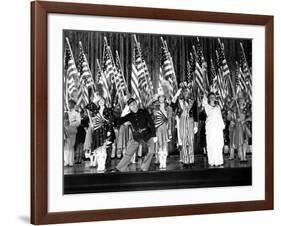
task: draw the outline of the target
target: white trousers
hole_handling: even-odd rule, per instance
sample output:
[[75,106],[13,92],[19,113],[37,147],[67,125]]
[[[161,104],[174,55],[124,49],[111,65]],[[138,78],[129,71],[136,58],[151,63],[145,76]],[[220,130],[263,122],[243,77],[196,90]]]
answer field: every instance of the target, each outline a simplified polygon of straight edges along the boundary
[[74,162],[74,150],[64,150],[64,166],[71,165],[69,166],[73,166]]

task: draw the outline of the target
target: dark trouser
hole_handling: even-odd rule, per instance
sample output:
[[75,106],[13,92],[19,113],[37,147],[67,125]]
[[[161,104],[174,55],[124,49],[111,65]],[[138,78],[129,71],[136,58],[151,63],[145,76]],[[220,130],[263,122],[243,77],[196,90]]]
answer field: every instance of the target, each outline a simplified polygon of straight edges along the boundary
[[[116,167],[119,171],[126,171],[131,159],[134,154],[138,149],[139,146],[142,142],[140,141],[136,141],[133,139],[129,141],[128,146],[123,157],[119,163]],[[146,142],[143,143],[146,143],[148,147],[148,152],[145,157],[143,161],[141,166],[141,170],[146,171],[148,170],[154,153],[154,145],[153,138],[151,138]]]

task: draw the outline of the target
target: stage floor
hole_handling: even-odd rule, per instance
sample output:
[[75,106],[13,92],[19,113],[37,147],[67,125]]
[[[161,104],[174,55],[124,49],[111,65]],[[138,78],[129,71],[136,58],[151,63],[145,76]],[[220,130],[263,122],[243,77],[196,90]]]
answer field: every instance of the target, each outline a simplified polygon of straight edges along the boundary
[[[168,156],[167,161],[167,168],[163,170],[163,169],[159,170],[159,165],[155,164],[154,165],[155,159],[154,157],[150,166],[149,171],[172,171],[204,169],[219,168],[250,168],[252,164],[252,158],[251,154],[247,154],[247,162],[241,163],[238,158],[233,160],[229,160],[227,155],[224,156],[224,166],[215,167],[209,166],[208,163],[207,156],[203,155],[195,155],[195,165],[191,168],[185,168],[179,161],[179,155],[172,155]],[[97,172],[96,168],[89,168],[90,161],[86,161],[81,164],[76,164],[72,167],[64,167],[64,175],[92,174],[97,174],[102,172]],[[140,167],[143,158],[137,158],[136,163],[131,163],[128,168],[128,172],[136,172],[140,171]],[[102,173],[109,173],[111,169],[113,169],[118,163],[121,160],[116,158],[114,159],[109,159],[106,166],[106,170]]]

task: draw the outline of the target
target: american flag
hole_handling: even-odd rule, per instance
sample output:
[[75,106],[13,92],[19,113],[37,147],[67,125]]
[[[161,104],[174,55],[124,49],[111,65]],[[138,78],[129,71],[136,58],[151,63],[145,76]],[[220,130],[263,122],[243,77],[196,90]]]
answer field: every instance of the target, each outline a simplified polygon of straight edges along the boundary
[[79,48],[80,52],[79,53],[79,57],[78,70],[80,74],[80,83],[83,83],[87,88],[92,87],[94,86],[94,82],[92,74],[90,69],[89,66],[85,53],[83,49],[82,43],[80,41],[79,43]]
[[225,84],[223,78],[223,73],[222,68],[219,68],[217,78],[217,87],[220,95],[222,99],[225,99],[226,97],[226,93]]
[[242,71],[241,72],[241,68],[237,68],[236,71],[236,91],[237,95],[241,90],[242,92],[247,91],[247,87],[244,75]]
[[204,59],[203,52],[203,51],[200,44],[199,38],[197,36],[196,49],[197,57],[197,61],[200,66],[201,67],[202,67]]
[[140,97],[139,88],[139,74],[143,73],[142,70],[142,66],[141,59],[139,55],[138,47],[135,44],[133,55],[132,67],[131,82],[131,89],[133,97],[137,99],[140,103],[142,102]]
[[79,82],[80,80],[78,94],[78,98],[77,105],[81,107],[82,108],[88,104],[89,102],[89,96],[88,89],[94,87],[94,82],[85,53],[84,52],[83,47],[81,42],[79,42],[79,56],[77,68],[80,75]]
[[204,78],[205,69],[200,66],[198,62],[196,62],[195,65],[195,81],[199,90],[203,93],[204,93],[204,82],[203,78]]
[[249,75],[245,74],[243,70],[243,61],[241,61],[240,64],[239,71],[240,77],[239,84],[244,92],[248,95],[249,99],[252,100],[252,85],[250,81],[249,83]]
[[116,66],[117,74],[115,80],[115,82],[116,94],[118,98],[118,102],[120,105],[123,110],[124,105],[122,99],[123,101],[123,96],[125,95],[127,88],[126,83],[123,72],[119,56],[117,50],[116,53]]
[[223,84],[222,77],[222,71],[219,67],[218,72],[216,79],[215,88],[217,89],[218,93],[217,99],[221,108],[223,108],[224,102],[225,96],[226,98],[225,90],[222,85],[223,85],[222,82]]
[[191,51],[190,54],[190,62],[191,72],[193,73],[195,70],[195,62],[196,62],[192,53]]
[[78,90],[78,94],[77,105],[80,109],[84,109],[84,108],[89,102],[89,97],[87,88],[81,84],[80,83]]
[[[151,97],[151,93],[150,89],[151,89],[148,79],[149,74],[146,64],[142,55],[140,44],[136,39],[136,35],[135,37],[134,35],[135,43],[133,58],[134,59],[132,67],[133,69],[133,73],[132,77],[138,76],[137,77],[137,82],[138,86],[137,87],[139,91],[137,93],[135,89],[134,92],[137,96],[138,93],[144,106],[149,102]],[[131,84],[134,85],[136,84]]]
[[161,46],[161,51],[160,66],[164,79],[170,82],[170,83],[173,88],[173,92],[174,94],[177,90],[177,83],[176,76],[174,68],[172,59],[169,51],[167,45],[166,40],[165,42],[161,36],[162,45]]
[[104,41],[103,58],[103,65],[102,69],[107,80],[109,87],[110,90],[112,90],[115,80],[115,79],[117,72],[115,64],[112,53],[110,47],[107,43],[107,41],[106,37],[104,37]]
[[217,74],[216,73],[216,69],[213,61],[211,58],[210,63],[211,63],[210,68],[211,81],[209,82],[212,84],[214,84]]
[[126,84],[123,73],[121,63],[117,52],[116,61],[116,66],[117,74],[115,79],[115,83],[117,91],[125,91],[126,87]]
[[111,103],[111,97],[109,89],[108,82],[100,65],[100,63],[98,59],[96,60],[97,64],[97,77],[96,75],[97,80],[97,84],[101,84],[103,88],[103,92],[105,96],[105,98],[109,103],[110,105]]
[[245,55],[244,50],[242,43],[240,43],[241,51],[241,57],[240,59],[241,69],[245,76],[245,80],[246,84],[248,87],[248,91],[251,95],[252,93],[252,74],[248,65],[247,60]]
[[64,55],[64,65],[66,81],[66,86],[67,98],[71,98],[74,91],[78,91],[77,90],[78,72],[72,52],[70,44],[68,38],[66,38],[65,50]]
[[193,76],[190,63],[188,59],[187,61],[186,70],[186,78],[187,84],[188,84],[192,83],[193,79]]
[[143,54],[141,54],[142,60],[144,66],[144,70],[146,75],[146,79],[148,84],[148,96],[149,94],[151,98],[153,97],[153,93],[154,87],[152,81],[151,74],[150,74],[146,63],[144,59]]
[[226,82],[226,80],[230,78],[230,70],[228,65],[226,59],[224,51],[224,46],[221,42],[219,38],[218,40],[219,44],[219,47],[217,53],[218,61],[220,69],[221,67],[223,79],[224,81],[224,85]]
[[[192,49],[193,47],[193,52],[195,60],[195,82],[199,91],[202,93],[204,93],[205,88],[204,87],[204,80],[206,72],[206,68],[204,63],[203,61],[202,52],[200,46],[199,47],[195,47],[193,44]],[[200,43],[196,44],[199,45],[199,44]]]

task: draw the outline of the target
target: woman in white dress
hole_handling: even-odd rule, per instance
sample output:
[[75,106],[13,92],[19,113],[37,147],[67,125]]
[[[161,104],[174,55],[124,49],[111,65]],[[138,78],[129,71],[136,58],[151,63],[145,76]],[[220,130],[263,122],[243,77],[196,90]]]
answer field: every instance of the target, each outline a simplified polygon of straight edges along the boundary
[[208,161],[209,165],[214,166],[224,165],[223,164],[223,149],[224,143],[223,130],[225,126],[223,121],[220,107],[217,103],[215,94],[212,92],[210,92],[207,98],[205,94],[203,98],[202,104],[205,110],[207,116],[206,123],[206,131],[207,151]]

